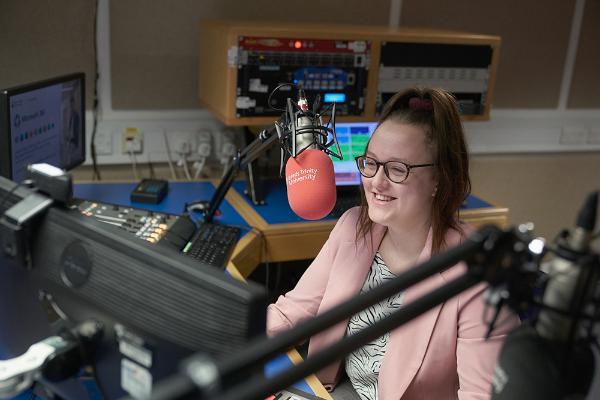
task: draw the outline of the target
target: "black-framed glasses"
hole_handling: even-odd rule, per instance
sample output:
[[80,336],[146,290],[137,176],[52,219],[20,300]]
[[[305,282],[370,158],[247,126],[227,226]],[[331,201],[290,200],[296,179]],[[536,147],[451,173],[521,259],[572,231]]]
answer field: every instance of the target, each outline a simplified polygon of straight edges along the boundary
[[362,176],[369,178],[374,177],[377,173],[380,166],[383,166],[385,174],[389,180],[395,183],[403,183],[408,177],[411,169],[425,167],[430,167],[435,165],[434,163],[422,164],[417,164],[413,165],[405,163],[401,161],[392,161],[380,162],[368,156],[363,155],[355,157],[358,169]]

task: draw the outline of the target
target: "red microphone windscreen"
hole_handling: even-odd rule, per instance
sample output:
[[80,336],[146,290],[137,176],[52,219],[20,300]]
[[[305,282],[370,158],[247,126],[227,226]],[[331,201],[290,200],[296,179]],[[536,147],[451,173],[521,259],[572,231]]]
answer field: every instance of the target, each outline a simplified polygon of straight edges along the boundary
[[323,218],[330,213],[336,202],[336,190],[335,179],[332,160],[324,152],[314,149],[307,149],[301,153],[295,158],[290,157],[287,162],[285,171],[288,201],[291,208],[299,217],[309,220],[315,220]]

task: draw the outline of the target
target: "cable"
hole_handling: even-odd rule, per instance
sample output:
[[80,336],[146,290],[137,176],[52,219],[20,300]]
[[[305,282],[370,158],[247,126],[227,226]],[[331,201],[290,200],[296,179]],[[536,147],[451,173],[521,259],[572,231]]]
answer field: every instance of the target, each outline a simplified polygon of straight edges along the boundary
[[193,163],[195,164],[193,164],[195,171],[194,176],[194,180],[198,180],[203,169],[205,165],[206,161],[206,157],[202,157],[201,159]]
[[148,162],[148,166],[150,174],[150,178],[152,179],[156,179],[156,176],[154,168],[150,158],[150,152],[148,152],[147,156]]
[[165,148],[167,152],[167,157],[169,168],[170,168],[171,174],[173,180],[178,180],[177,175],[174,167],[173,164],[170,147],[166,132],[164,129],[162,132],[165,145]]
[[187,156],[185,154],[181,154],[181,161],[184,172],[186,177],[188,181],[191,181],[192,179],[189,169],[187,160]]
[[267,101],[267,103],[269,107],[270,108],[277,111],[285,112],[288,110],[284,109],[280,109],[272,106],[271,104],[271,100],[274,93],[278,91],[281,87],[288,86],[295,87],[295,85],[291,83],[284,83],[277,86],[277,87],[273,89],[269,95]]
[[129,156],[132,163],[132,167],[135,180],[139,180],[139,175],[137,169],[137,160],[134,152],[130,149],[129,150]]
[[93,120],[93,126],[90,145],[92,162],[93,174],[92,179],[101,181],[101,177],[97,162],[96,137],[98,117],[98,82],[99,76],[98,67],[97,34],[97,25],[98,1],[96,0],[94,5],[93,32],[93,46],[95,69],[95,73],[93,95],[93,106],[92,110]]

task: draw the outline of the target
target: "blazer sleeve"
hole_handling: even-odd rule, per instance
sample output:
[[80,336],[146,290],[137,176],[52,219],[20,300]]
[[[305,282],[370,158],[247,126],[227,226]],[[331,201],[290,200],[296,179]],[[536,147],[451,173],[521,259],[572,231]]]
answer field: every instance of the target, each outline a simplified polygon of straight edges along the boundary
[[486,305],[483,295],[486,288],[486,284],[481,284],[459,295],[458,309],[457,346],[456,350],[457,370],[459,380],[458,399],[463,400],[469,400],[490,399],[492,388],[491,381],[501,347],[507,334],[517,327],[520,323],[519,318],[509,310],[503,309],[498,318],[491,336],[486,341],[485,337],[488,327],[487,321],[492,317],[493,309]]
[[278,298],[277,302],[268,306],[267,311],[267,335],[272,336],[293,327],[302,321],[316,316],[328,283],[330,273],[339,245],[344,225],[351,223],[348,219],[349,212],[345,212],[338,221],[325,244],[299,281],[293,290]]

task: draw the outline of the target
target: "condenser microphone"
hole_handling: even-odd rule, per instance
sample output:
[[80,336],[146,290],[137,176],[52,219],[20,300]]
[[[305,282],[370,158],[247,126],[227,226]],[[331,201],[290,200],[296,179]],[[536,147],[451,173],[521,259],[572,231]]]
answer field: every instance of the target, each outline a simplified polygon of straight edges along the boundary
[[285,174],[288,201],[291,208],[299,217],[308,220],[316,220],[324,217],[330,213],[336,202],[336,186],[332,160],[322,151],[315,149],[307,149],[296,157],[290,157],[286,163]]
[[548,279],[542,301],[542,307],[534,326],[524,325],[508,336],[501,351],[494,375],[492,389],[492,399],[563,399],[569,396],[584,395],[589,389],[593,377],[594,365],[594,356],[587,341],[579,339],[579,318],[589,301],[597,281],[597,272],[588,259],[590,244],[595,225],[598,199],[598,192],[593,192],[587,199],[577,218],[576,228],[559,240],[555,258],[542,268],[547,274]]
[[292,138],[293,154],[296,155],[301,153],[304,149],[315,148],[318,140],[318,136],[319,132],[316,128],[315,123],[321,121],[314,121],[315,117],[315,114],[308,114],[309,109],[307,100],[304,92],[301,88],[298,92],[298,97],[297,106],[302,111],[295,116],[295,129],[297,133]]
[[557,256],[543,268],[550,278],[544,293],[543,304],[556,309],[567,311],[570,315],[541,310],[536,325],[536,329],[541,336],[553,340],[568,341],[573,333],[577,321],[573,318],[571,312],[578,312],[581,301],[587,298],[588,293],[580,290],[583,282],[590,278],[588,270],[577,262],[588,252],[595,226],[598,197],[598,191],[589,195],[577,218],[576,227],[570,234],[558,242]]
[[332,105],[330,121],[325,124],[318,110],[320,106],[320,99],[317,95],[311,111],[304,90],[299,89],[296,104],[288,97],[286,111],[280,121],[275,124],[281,146],[281,173],[285,164],[285,173],[288,201],[293,212],[303,219],[312,220],[321,219],[330,213],[336,203],[336,188],[333,164],[330,156],[342,159],[341,153],[335,132],[335,104]]

